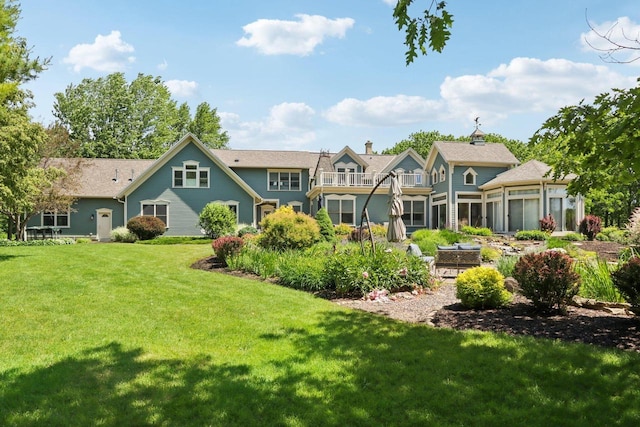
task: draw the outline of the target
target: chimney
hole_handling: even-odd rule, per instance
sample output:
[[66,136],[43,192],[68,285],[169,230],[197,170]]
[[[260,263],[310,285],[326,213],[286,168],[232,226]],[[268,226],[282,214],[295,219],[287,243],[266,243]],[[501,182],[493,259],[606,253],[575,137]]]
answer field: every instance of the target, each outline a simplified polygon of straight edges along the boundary
[[372,145],[373,144],[371,141],[367,141],[365,144],[365,154],[373,154]]

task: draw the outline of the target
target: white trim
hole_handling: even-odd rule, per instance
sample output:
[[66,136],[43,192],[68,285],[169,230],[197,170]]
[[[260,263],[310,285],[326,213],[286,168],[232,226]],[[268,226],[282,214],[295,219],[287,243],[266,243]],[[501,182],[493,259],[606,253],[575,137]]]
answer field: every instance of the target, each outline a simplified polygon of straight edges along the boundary
[[[463,185],[476,186],[476,180],[478,173],[471,167],[470,167],[465,171],[463,173]],[[470,176],[468,175],[472,175],[472,182],[470,183],[467,182],[467,176]]]
[[[69,206],[66,211],[66,215],[62,213],[57,213],[62,211],[61,210],[57,210],[41,212],[40,217],[40,225],[43,227],[51,227],[65,229],[71,228],[71,210]],[[52,214],[54,224],[50,225],[44,225],[44,215],[47,213]],[[67,220],[67,225],[61,226],[57,224],[58,220],[58,216],[66,216]]]
[[[267,192],[284,191],[302,191],[302,169],[267,169]],[[280,178],[283,173],[289,174],[289,189],[284,189],[280,188],[280,182],[282,181]],[[271,187],[271,173],[278,173],[278,189],[272,189]],[[292,183],[291,176],[293,174],[298,174],[298,188],[292,188],[291,181]]]
[[153,216],[157,217],[156,212],[156,206],[161,205],[166,206],[166,219],[165,223],[167,230],[170,226],[170,201],[161,199],[149,199],[145,200],[140,200],[140,206],[139,215],[144,215],[143,210],[144,205],[154,205],[154,212]]
[[[182,161],[182,166],[175,166],[171,167],[172,188],[206,189],[210,188],[210,183],[211,175],[209,167],[200,167],[200,162],[192,160]],[[195,185],[187,185],[187,166],[195,166],[196,180]],[[200,176],[201,172],[207,172],[207,181],[206,186],[200,186]],[[176,187],[175,176],[177,171],[181,172],[182,176],[182,185]],[[193,169],[189,169],[189,171],[193,171]]]
[[[412,209],[410,215],[410,222],[404,221],[406,225],[412,227],[427,227],[427,216],[428,202],[427,197],[423,196],[409,196],[403,195],[401,198],[403,202],[406,201],[411,202]],[[413,215],[415,212],[413,209],[413,202],[423,202],[423,222],[419,224],[413,222]]]
[[342,204],[343,201],[353,201],[353,219],[352,223],[345,223],[352,226],[356,226],[356,195],[342,195],[330,194],[328,195],[324,195],[324,201],[323,205],[327,208],[329,215],[331,215],[331,211],[329,211],[329,201],[339,201],[339,210],[338,214],[341,221],[337,224],[343,223],[342,220],[343,213]]

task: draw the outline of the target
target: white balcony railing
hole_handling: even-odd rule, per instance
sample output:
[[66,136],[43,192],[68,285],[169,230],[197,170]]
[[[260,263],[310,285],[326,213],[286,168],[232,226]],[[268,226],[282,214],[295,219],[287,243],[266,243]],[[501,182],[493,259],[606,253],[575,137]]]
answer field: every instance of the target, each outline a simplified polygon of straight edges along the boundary
[[[341,172],[321,172],[319,181],[317,185],[324,186],[353,187],[373,187],[378,184],[381,180],[387,177],[380,185],[380,187],[388,187],[390,184],[390,178],[388,178],[388,173],[363,173]],[[423,174],[415,173],[400,173],[398,177],[401,187],[424,187],[424,178]]]

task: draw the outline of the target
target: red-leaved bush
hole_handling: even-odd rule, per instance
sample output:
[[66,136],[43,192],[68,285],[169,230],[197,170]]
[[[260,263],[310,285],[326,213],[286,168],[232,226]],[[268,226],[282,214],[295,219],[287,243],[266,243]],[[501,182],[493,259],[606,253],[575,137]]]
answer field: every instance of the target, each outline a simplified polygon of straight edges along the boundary
[[244,240],[242,238],[233,236],[224,236],[214,240],[212,243],[212,247],[217,257],[221,260],[226,263],[226,261],[229,256],[236,255],[240,252],[244,244]]
[[579,225],[579,232],[587,237],[588,241],[593,241],[597,234],[601,232],[601,218],[595,215],[586,215],[582,220]]
[[557,225],[553,215],[549,214],[543,218],[539,221],[540,225],[540,230],[544,232],[551,233],[555,231]]
[[518,281],[523,295],[531,300],[537,310],[546,311],[553,308],[564,309],[568,301],[578,293],[580,277],[573,269],[573,259],[560,251],[549,250],[544,252],[527,254],[521,257],[514,266],[513,277]]

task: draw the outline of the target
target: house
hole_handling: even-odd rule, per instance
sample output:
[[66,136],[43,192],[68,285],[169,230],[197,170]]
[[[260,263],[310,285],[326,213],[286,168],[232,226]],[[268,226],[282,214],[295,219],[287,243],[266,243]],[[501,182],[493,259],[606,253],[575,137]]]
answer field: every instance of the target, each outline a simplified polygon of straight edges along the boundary
[[[497,232],[510,232],[522,229],[537,229],[539,219],[550,212],[559,220],[563,230],[572,230],[583,214],[584,206],[580,198],[566,196],[566,186],[572,177],[554,182],[548,175],[549,166],[534,161],[521,165],[503,144],[484,143],[481,132],[476,130],[471,144],[456,142],[435,142],[426,160],[411,148],[398,155],[374,154],[371,141],[366,143],[364,154],[359,154],[347,146],[337,153],[275,150],[245,150],[209,149],[190,133],[186,135],[157,160],[83,159],[77,175],[76,202],[66,212],[44,212],[31,219],[30,226],[59,228],[65,236],[88,236],[101,241],[109,240],[111,229],[125,225],[130,218],[140,215],[153,215],[163,220],[167,226],[166,235],[202,235],[197,216],[208,202],[218,202],[229,206],[236,214],[238,224],[258,226],[261,219],[282,205],[291,205],[294,210],[312,215],[325,206],[334,224],[345,223],[352,226],[361,225],[366,204],[366,213],[371,223],[387,223],[388,194],[391,170],[396,174],[401,185],[404,211],[403,220],[409,233],[422,228],[458,228],[463,225],[486,226]],[[73,163],[68,159],[56,159],[55,163],[61,166]]]

